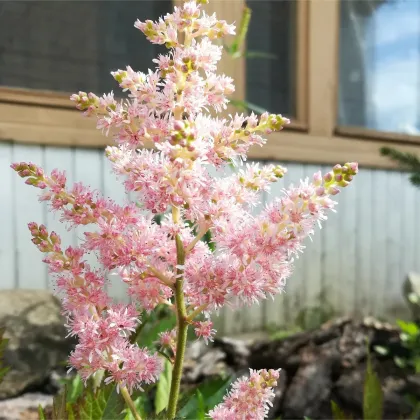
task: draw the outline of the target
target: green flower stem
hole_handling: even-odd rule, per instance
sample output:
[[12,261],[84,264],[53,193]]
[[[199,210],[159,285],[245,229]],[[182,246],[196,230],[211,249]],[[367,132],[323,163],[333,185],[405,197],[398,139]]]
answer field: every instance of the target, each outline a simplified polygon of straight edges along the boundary
[[129,393],[126,387],[121,387],[120,389],[122,397],[123,397],[127,405],[131,411],[135,419],[136,420],[142,420],[140,415],[137,413],[135,405],[132,399],[131,398]]
[[183,286],[183,275],[184,269],[179,267],[183,267],[185,262],[185,250],[183,244],[179,235],[176,235],[177,263],[177,278],[175,286],[175,300],[177,311],[177,344],[175,360],[172,376],[171,388],[169,397],[168,412],[168,419],[175,419],[182,375],[183,365],[185,352],[187,341],[188,324],[187,321],[187,313],[184,299]]

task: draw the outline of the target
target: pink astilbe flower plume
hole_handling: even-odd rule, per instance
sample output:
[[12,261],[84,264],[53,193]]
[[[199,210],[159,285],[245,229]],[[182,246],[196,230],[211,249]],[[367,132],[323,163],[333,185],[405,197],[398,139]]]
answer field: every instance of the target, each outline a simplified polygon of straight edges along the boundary
[[[224,48],[213,40],[235,33],[234,26],[205,13],[200,2],[189,1],[156,22],[137,20],[134,25],[153,43],[165,45],[170,50],[153,61],[155,68],[143,74],[128,66],[110,73],[127,97],[123,100],[115,100],[113,92],[99,96],[93,93],[79,92],[69,98],[86,117],[96,118],[96,127],[115,141],[104,151],[113,170],[135,202],[120,205],[80,183],[69,185],[65,173],[55,169],[49,175],[34,163],[16,162],[11,166],[28,184],[40,189],[40,196],[70,229],[87,225],[93,226],[78,247],[64,247],[58,235],[35,223],[29,224],[33,242],[45,256],[44,260],[56,281],[56,291],[62,300],[69,333],[78,337],[79,343],[70,357],[70,365],[77,369],[85,380],[99,370],[106,371],[106,382],[115,382],[124,394],[156,380],[162,368],[161,358],[129,341],[140,322],[140,311],[153,311],[157,305],[166,305],[177,314],[177,329],[160,335],[160,345],[174,356],[173,386],[179,386],[187,328],[191,325],[197,337],[212,342],[215,331],[210,317],[224,306],[248,305],[283,292],[293,270],[293,260],[303,252],[305,240],[336,206],[333,196],[349,185],[358,171],[357,163],[338,165],[323,176],[320,172],[287,188],[257,215],[255,211],[263,193],[269,193],[271,185],[284,176],[286,169],[279,165],[245,164],[249,148],[266,144],[265,135],[281,130],[290,120],[277,114],[216,116],[228,106],[228,97],[234,90],[233,79],[215,72]],[[251,376],[236,383],[229,397],[209,414],[214,419],[262,419],[266,413],[278,375],[277,371],[252,372]],[[117,274],[126,285],[133,304],[116,304],[106,292],[107,274]],[[85,260],[86,253],[95,254],[102,268],[93,270]],[[211,232],[214,249],[200,239]],[[165,214],[160,224],[154,223],[155,214]],[[224,170],[233,165],[236,171],[227,176]],[[167,410],[175,417],[173,401]],[[196,319],[204,314],[204,321]]]
[[230,392],[224,399],[224,401],[208,413],[209,417],[214,420],[263,420],[267,414],[270,406],[274,397],[273,387],[277,386],[277,380],[280,374],[280,370],[263,370],[257,371],[250,369],[250,376],[241,378],[234,383]]

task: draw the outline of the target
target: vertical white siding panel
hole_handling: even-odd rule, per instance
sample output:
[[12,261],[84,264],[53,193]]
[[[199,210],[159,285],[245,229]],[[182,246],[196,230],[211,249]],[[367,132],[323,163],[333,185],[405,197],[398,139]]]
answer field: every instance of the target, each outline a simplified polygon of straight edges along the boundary
[[14,221],[15,214],[14,199],[13,179],[22,182],[21,178],[9,167],[14,160],[12,153],[12,143],[0,143],[0,201],[2,204],[0,207],[0,266],[1,270],[0,289],[12,289],[16,287],[17,279],[15,276],[16,270],[16,260],[15,255],[16,243]]
[[[42,261],[44,256],[31,241],[32,236],[27,226],[29,222],[35,222],[39,224],[45,224],[45,219],[44,206],[38,200],[38,196],[41,190],[32,186],[26,185],[20,177],[16,176],[12,178],[13,180],[13,186],[15,193],[15,209],[17,265],[17,286],[22,289],[44,289],[47,281],[47,270],[46,266]],[[40,166],[44,163],[43,149],[39,146],[13,145],[13,161],[31,162]]]
[[[340,281],[342,273],[340,263],[341,248],[344,244],[340,232],[340,220],[339,213],[342,209],[341,199],[343,195],[339,194],[333,197],[333,200],[338,203],[336,207],[337,212],[330,211],[327,215],[328,219],[324,222],[322,232],[322,247],[321,270],[323,274],[322,282],[323,284],[324,298],[333,308],[335,312],[342,313],[341,302],[341,286]],[[324,175],[331,170],[331,166],[324,166],[321,173]]]
[[414,235],[414,241],[412,256],[412,265],[413,269],[420,273],[420,219],[419,215],[420,203],[420,187],[413,187],[415,190],[415,201],[414,199],[415,205],[415,211],[414,218],[412,221],[412,230],[411,235]]
[[[402,262],[402,277],[401,281],[405,281],[408,273],[416,271],[417,261],[419,260],[419,256],[416,252],[416,244],[420,239],[420,232],[418,229],[418,222],[419,214],[416,206],[417,202],[417,198],[420,192],[417,187],[413,186],[409,180],[407,174],[402,174],[402,188],[404,191],[404,195],[402,221],[402,227],[401,246],[403,250],[403,254],[401,258]],[[402,315],[410,316],[409,312],[408,305],[405,305],[406,313]]]
[[[374,210],[372,204],[372,171],[362,168],[349,187],[356,190],[356,200],[354,203],[354,208],[357,218],[355,235],[356,253],[356,271],[354,280],[355,297],[354,310],[357,315],[366,314],[373,314],[373,309],[370,297],[372,292],[370,288],[372,268],[372,262],[370,256],[371,249],[374,245],[372,241],[372,226]],[[347,194],[346,188],[341,194]]]
[[[289,282],[285,288],[285,292],[276,295],[273,300],[270,296],[264,303],[264,310],[265,326],[268,328],[272,328],[284,326],[291,321],[289,318],[289,296],[293,294],[289,292],[293,287],[293,282]],[[265,203],[270,203],[277,198],[281,198],[283,194],[282,190],[285,186],[284,178],[280,178],[276,183],[272,185],[270,193],[265,193]],[[275,164],[278,162],[273,162],[271,163]],[[286,167],[288,165],[281,164]]]
[[371,272],[370,283],[372,311],[375,315],[381,317],[385,316],[386,310],[385,302],[386,296],[386,283],[388,267],[387,260],[387,250],[386,245],[388,225],[388,215],[387,208],[389,204],[389,197],[387,193],[387,189],[388,175],[386,171],[378,170],[372,171],[372,184],[374,187],[372,193],[371,205],[373,210],[372,230],[373,244],[370,251],[371,259]]
[[[123,183],[119,180],[117,180],[116,176],[112,171],[111,164],[103,153],[102,155],[102,182],[103,186],[102,189],[104,196],[113,199],[118,204],[123,205],[128,202],[128,196],[125,191]],[[118,275],[109,274],[108,277],[109,282],[108,289],[108,293],[113,297],[115,301],[128,303],[130,299],[127,286]]]
[[[315,225],[312,240],[307,238],[305,242],[306,248],[302,258],[304,262],[306,276],[305,280],[306,298],[306,306],[309,308],[319,308],[324,309],[321,300],[323,292],[322,287],[321,271],[322,249],[323,242],[322,229],[320,229],[318,225]],[[322,169],[320,165],[304,165],[304,178],[309,178],[309,182],[311,182],[314,174]]]
[[351,186],[341,189],[340,196],[340,204],[337,208],[339,219],[339,229],[336,233],[339,237],[340,263],[340,276],[337,280],[339,283],[340,290],[339,301],[343,314],[353,314],[354,310],[355,292],[354,283],[356,276],[356,245],[355,236],[357,223],[356,214],[357,187]]
[[387,235],[386,244],[387,248],[386,261],[387,265],[386,296],[386,310],[388,315],[394,318],[399,316],[401,310],[406,306],[402,298],[402,284],[403,280],[402,263],[402,257],[404,252],[402,238],[402,225],[404,194],[404,187],[402,183],[402,174],[399,172],[392,172],[388,172],[387,193],[387,199],[388,203],[387,208],[386,229]]
[[[45,172],[49,175],[53,169],[57,169],[66,173],[66,185],[67,189],[71,189],[74,182],[74,150],[70,148],[46,147],[45,150]],[[54,231],[61,237],[62,243],[62,249],[64,250],[70,246],[76,246],[76,235],[74,230],[68,230],[68,224],[66,223],[60,222],[61,214],[58,212],[53,212],[48,202],[46,206],[46,225],[49,231]],[[54,285],[49,276],[47,283],[46,288],[53,290]]]
[[[305,253],[300,254],[299,258],[295,258],[293,272],[291,276],[287,281],[284,298],[287,294],[287,304],[285,305],[285,300],[282,300],[285,321],[289,324],[294,324],[299,314],[307,305],[306,297],[307,277],[309,273],[306,272],[305,260],[309,256]],[[291,187],[291,185],[298,186],[300,182],[300,180],[304,178],[304,170],[303,165],[297,164],[290,164],[286,165],[288,170],[284,178],[284,184],[287,189]]]

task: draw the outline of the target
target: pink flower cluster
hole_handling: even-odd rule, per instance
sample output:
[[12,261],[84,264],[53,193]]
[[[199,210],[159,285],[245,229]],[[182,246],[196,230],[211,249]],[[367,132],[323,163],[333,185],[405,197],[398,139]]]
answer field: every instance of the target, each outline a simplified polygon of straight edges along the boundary
[[[234,27],[205,14],[194,0],[156,22],[136,22],[135,26],[153,43],[164,44],[171,50],[154,61],[157,67],[146,74],[134,71],[131,67],[111,73],[122,89],[128,92],[128,100],[117,101],[112,93],[99,97],[92,93],[79,92],[70,98],[85,115],[97,117],[97,128],[114,134],[115,145],[107,147],[106,154],[116,175],[123,179],[126,191],[135,195],[142,208],[134,204],[118,205],[79,183],[69,187],[64,173],[55,170],[49,175],[33,163],[16,163],[11,166],[27,183],[43,190],[40,199],[48,202],[70,228],[94,223],[96,230],[86,234],[81,247],[62,250],[60,239],[54,232],[49,235],[45,227],[30,223],[33,241],[46,256],[44,260],[56,276],[58,293],[62,296],[71,334],[79,335],[79,343],[69,362],[86,378],[102,368],[108,372],[107,380],[132,389],[157,378],[161,367],[158,357],[129,343],[129,335],[136,327],[138,312],[134,305],[113,305],[105,290],[105,275],[111,271],[120,274],[134,302],[149,312],[160,304],[172,305],[177,279],[182,275],[188,323],[194,326],[197,336],[211,341],[214,334],[210,314],[235,300],[248,304],[282,292],[293,269],[293,257],[303,250],[303,240],[313,234],[315,225],[326,219],[326,212],[336,205],[331,197],[349,184],[358,170],[356,162],[336,166],[326,175],[318,173],[296,186],[292,186],[257,216],[252,215],[253,206],[258,204],[262,192],[284,175],[286,169],[278,165],[243,165],[250,146],[265,144],[264,135],[281,129],[290,121],[278,114],[236,115],[228,119],[209,116],[208,110],[220,111],[225,109],[234,87],[231,78],[214,73],[223,48],[212,44],[212,40],[234,32]],[[242,382],[233,395],[248,392],[249,398],[268,400],[277,373],[251,374],[250,382]],[[241,413],[240,402],[232,395],[222,408],[214,411],[213,418],[235,418],[232,413]],[[208,168],[215,167],[222,173],[230,163],[241,169],[231,176],[214,178]],[[94,272],[84,260],[84,254],[94,252],[104,269]],[[161,336],[161,343],[175,351],[174,334],[169,332]],[[200,239],[210,230],[216,247],[215,253]],[[178,265],[176,238],[180,238],[186,264]],[[251,419],[263,418],[265,408],[256,403]],[[153,223],[152,215],[166,213],[161,224]],[[196,322],[195,317],[204,312],[206,321]],[[152,144],[153,149],[137,148]],[[144,210],[148,210],[151,216],[144,216]]]
[[257,371],[250,369],[250,376],[241,378],[234,383],[230,392],[224,399],[224,401],[209,412],[209,416],[214,420],[261,420],[265,418],[274,397],[273,387],[277,386],[277,380],[279,377],[279,370],[263,370]]

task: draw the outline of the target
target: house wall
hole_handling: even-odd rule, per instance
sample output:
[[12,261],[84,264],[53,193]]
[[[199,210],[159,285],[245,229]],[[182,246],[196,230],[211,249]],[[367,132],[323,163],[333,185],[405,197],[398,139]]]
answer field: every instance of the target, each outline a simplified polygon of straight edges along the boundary
[[[419,219],[417,213],[420,203],[420,192],[411,185],[405,174],[395,171],[362,169],[351,186],[336,197],[339,204],[336,213],[332,213],[321,231],[317,230],[313,240],[307,242],[307,250],[296,262],[295,270],[286,287],[286,292],[273,301],[269,300],[237,312],[226,310],[215,320],[220,330],[229,334],[261,329],[265,327],[292,324],[304,308],[315,307],[328,311],[331,306],[336,314],[371,315],[393,319],[406,313],[405,304],[401,294],[402,282],[408,272],[420,269]],[[31,242],[26,223],[33,221],[46,224],[49,230],[54,230],[62,235],[63,243],[76,245],[81,240],[83,229],[68,233],[59,222],[57,216],[47,212],[46,204],[37,202],[37,189],[28,187],[9,167],[12,161],[30,161],[42,165],[48,172],[57,167],[67,171],[69,182],[82,181],[120,202],[127,198],[121,185],[115,179],[103,154],[103,150],[96,149],[60,148],[45,146],[33,146],[0,142],[0,270],[0,288],[51,289],[45,264],[41,263],[42,256]],[[311,164],[287,163],[288,173],[272,190],[272,194],[263,196],[263,205],[279,194],[284,186],[310,175],[320,169],[325,172],[330,167]],[[109,287],[111,295],[122,301],[125,295],[124,285],[114,276]]]

